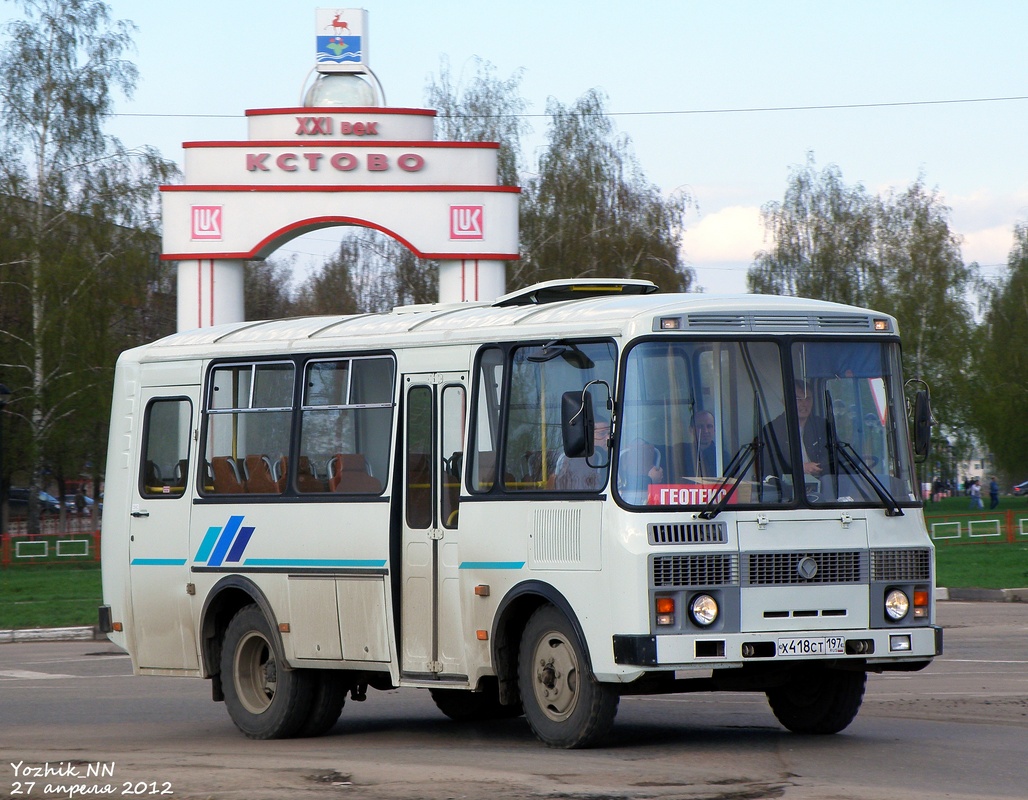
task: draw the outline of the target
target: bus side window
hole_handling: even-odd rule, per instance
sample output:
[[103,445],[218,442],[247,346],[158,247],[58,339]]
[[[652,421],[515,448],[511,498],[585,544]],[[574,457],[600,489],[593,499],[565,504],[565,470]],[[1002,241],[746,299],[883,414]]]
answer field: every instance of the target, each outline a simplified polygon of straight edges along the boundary
[[263,363],[237,363],[218,365],[212,369],[207,384],[207,403],[205,413],[205,457],[211,464],[212,482],[203,486],[203,491],[218,494],[278,494],[283,491],[284,481],[278,479],[276,463],[289,449],[293,412],[292,408],[295,368],[290,362],[267,362]]
[[147,409],[144,421],[143,454],[141,461],[140,494],[147,497],[181,497],[185,492],[189,469],[189,460],[191,404],[187,398],[161,398],[151,402]]
[[441,501],[441,522],[444,528],[457,528],[461,473],[464,445],[464,430],[466,419],[466,394],[465,387],[461,385],[447,385],[442,392],[440,479],[442,484]]
[[500,404],[503,380],[504,358],[502,350],[496,347],[489,347],[482,351],[477,369],[474,417],[475,423],[474,441],[470,453],[471,463],[465,473],[472,476],[468,488],[475,493],[491,491],[496,481],[496,448],[499,437]]
[[300,414],[299,458],[295,481],[296,491],[302,494],[320,493],[347,494],[381,494],[389,472],[394,407],[393,396],[395,364],[391,358],[383,356],[316,359],[305,365]]

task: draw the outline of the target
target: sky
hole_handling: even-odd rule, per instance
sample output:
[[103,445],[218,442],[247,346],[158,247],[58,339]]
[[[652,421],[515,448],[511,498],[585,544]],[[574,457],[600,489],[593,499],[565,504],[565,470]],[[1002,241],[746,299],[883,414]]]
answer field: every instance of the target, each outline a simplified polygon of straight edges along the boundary
[[[1028,4],[1019,0],[906,0],[833,2],[829,0],[636,0],[632,3],[603,0],[435,0],[365,0],[369,23],[368,60],[392,107],[424,108],[428,82],[446,58],[454,75],[474,73],[476,57],[492,64],[501,79],[523,69],[521,85],[533,133],[525,143],[530,164],[544,141],[548,97],[569,105],[591,88],[604,92],[618,132],[627,136],[647,180],[666,192],[686,189],[696,204],[686,220],[684,259],[695,271],[698,285],[708,292],[741,292],[755,252],[768,247],[760,212],[765,203],[782,200],[789,174],[812,153],[818,168],[835,164],[847,185],[861,184],[871,193],[901,192],[921,176],[951,210],[950,229],[963,237],[963,259],[980,263],[986,278],[1003,277],[1016,223],[1028,223],[1028,64],[1024,57]],[[133,21],[139,82],[132,99],[119,98],[108,131],[128,146],[150,144],[181,165],[183,141],[246,139],[245,110],[298,106],[314,62],[315,9],[327,4],[304,0],[107,0],[114,17]],[[278,254],[320,259],[333,242],[324,230],[293,241]],[[15,6],[7,2],[0,13],[9,19]]]

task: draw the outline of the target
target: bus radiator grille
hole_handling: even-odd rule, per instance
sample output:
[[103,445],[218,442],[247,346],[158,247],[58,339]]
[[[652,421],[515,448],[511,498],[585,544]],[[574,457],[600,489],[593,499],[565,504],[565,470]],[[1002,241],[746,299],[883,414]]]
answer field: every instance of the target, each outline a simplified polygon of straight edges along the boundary
[[851,584],[868,583],[867,553],[863,551],[824,551],[820,552],[787,552],[753,553],[748,555],[745,562],[746,570],[742,577],[744,585],[765,586],[807,584]]
[[871,550],[871,573],[873,581],[929,581],[931,576],[931,555],[929,549],[925,548]]
[[652,562],[653,586],[658,587],[689,587],[739,585],[739,562],[737,554],[705,554],[703,555],[684,555],[654,556]]

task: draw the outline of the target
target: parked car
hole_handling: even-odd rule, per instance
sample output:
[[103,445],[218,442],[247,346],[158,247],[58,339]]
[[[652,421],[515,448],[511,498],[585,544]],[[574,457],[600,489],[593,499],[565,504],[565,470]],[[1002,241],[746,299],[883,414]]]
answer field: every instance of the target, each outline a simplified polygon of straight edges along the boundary
[[1012,487],[1012,492],[1014,496],[1023,496],[1028,495],[1028,481],[1026,481],[1016,485]]
[[[29,492],[27,488],[11,487],[8,491],[8,505],[9,513],[12,518],[18,518],[28,516],[28,506]],[[48,493],[39,491],[40,511],[41,515],[59,514],[61,504],[56,498]]]

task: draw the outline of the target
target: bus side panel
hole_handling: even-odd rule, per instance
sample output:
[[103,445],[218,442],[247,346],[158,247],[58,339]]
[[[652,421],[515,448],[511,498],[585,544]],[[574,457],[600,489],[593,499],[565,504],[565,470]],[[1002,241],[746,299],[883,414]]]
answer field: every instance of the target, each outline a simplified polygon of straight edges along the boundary
[[130,473],[134,462],[135,442],[139,397],[139,366],[129,351],[121,356],[116,367],[107,458],[104,495],[105,512],[102,520],[101,561],[103,603],[111,608],[111,619],[123,627],[108,634],[109,640],[132,654],[135,668],[132,606],[130,599],[129,566],[129,513],[131,484]]
[[394,660],[391,599],[386,587],[389,568],[388,553],[389,504],[381,500],[336,502],[312,499],[308,502],[278,499],[241,501],[231,503],[203,502],[194,506],[189,551],[190,567],[196,587],[194,614],[200,614],[214,585],[228,574],[241,574],[258,587],[270,606],[273,617],[269,622],[280,631],[287,661],[296,666],[332,666],[331,662],[385,669]]
[[[468,631],[469,673],[472,685],[482,676],[495,674],[496,665],[491,662],[490,642],[474,640],[475,629],[496,632],[496,614],[506,596],[531,580],[547,586],[552,595],[566,599],[574,622],[582,629],[594,668],[610,681],[613,668],[610,622],[613,608],[624,595],[619,588],[609,592],[604,552],[603,501],[497,500],[466,502],[461,507],[461,577]],[[476,593],[475,586],[489,586],[486,597]],[[510,655],[515,655],[518,642],[507,643],[515,649]]]

